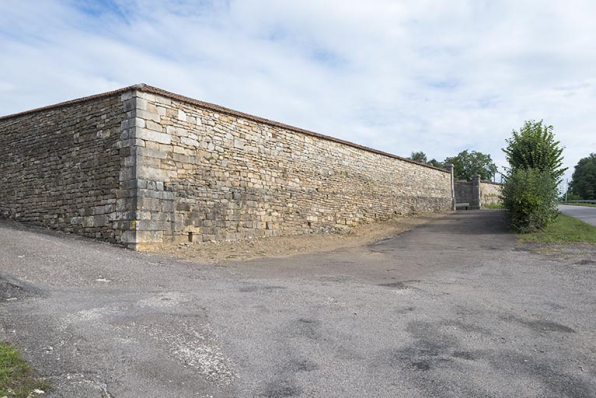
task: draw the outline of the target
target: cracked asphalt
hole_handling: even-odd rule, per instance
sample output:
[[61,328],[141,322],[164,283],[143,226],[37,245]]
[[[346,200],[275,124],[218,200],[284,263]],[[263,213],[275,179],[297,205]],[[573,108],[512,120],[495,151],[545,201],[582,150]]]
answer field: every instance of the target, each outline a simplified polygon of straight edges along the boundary
[[540,397],[596,397],[596,250],[589,246],[538,252],[516,245],[513,235],[507,234],[502,211],[467,211],[448,215],[403,234],[367,246],[343,249],[328,253],[215,265],[201,265],[130,251],[81,238],[35,229],[4,221],[0,223],[0,339],[13,343],[54,388],[49,397]]

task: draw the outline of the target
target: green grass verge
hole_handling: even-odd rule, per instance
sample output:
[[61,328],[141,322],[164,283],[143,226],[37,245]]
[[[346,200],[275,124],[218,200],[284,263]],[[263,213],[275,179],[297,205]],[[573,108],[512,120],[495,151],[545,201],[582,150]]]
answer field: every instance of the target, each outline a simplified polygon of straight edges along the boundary
[[31,369],[14,348],[4,343],[0,342],[0,397],[7,397],[26,398],[30,396],[38,396],[33,391],[37,389],[47,391],[47,385],[41,380],[36,377]]
[[526,243],[583,243],[596,244],[596,227],[590,225],[584,222],[560,213],[555,222],[550,225],[542,231],[538,232],[518,235],[520,241]]
[[592,207],[596,207],[596,204],[584,203],[561,203],[561,205],[579,206]]
[[503,209],[503,208],[502,204],[498,203],[493,203],[489,204],[485,204],[483,207],[486,209]]

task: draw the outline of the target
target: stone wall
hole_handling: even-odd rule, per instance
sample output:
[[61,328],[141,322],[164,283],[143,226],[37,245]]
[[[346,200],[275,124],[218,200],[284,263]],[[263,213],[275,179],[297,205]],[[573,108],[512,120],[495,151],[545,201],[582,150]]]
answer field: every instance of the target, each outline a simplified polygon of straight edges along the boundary
[[453,203],[452,173],[358,145],[184,97],[144,85],[139,85],[20,114],[0,118],[0,183],[0,215],[22,221],[120,243],[137,250],[165,241],[191,240],[196,241],[241,239],[255,237],[331,231],[414,212],[441,212],[451,210]]
[[501,201],[500,197],[502,185],[488,181],[481,181],[479,175],[474,175],[472,181],[459,181],[455,182],[455,193],[456,203],[461,204],[468,203],[467,209],[479,209],[488,205],[500,203]]
[[483,208],[487,205],[498,204],[502,202],[500,197],[502,190],[502,184],[496,183],[489,181],[481,181],[480,185],[481,205]]
[[121,126],[125,119],[124,105],[120,95],[114,94],[11,116],[0,118],[0,215],[7,218],[113,242],[121,242],[127,220],[132,221],[132,200],[127,190],[121,184],[121,174],[130,148],[122,148]]
[[137,140],[143,144],[137,150],[137,174],[140,184],[138,207],[141,215],[137,225],[144,236],[139,236],[139,242],[148,244],[165,239],[186,239],[191,234],[193,240],[230,240],[254,237],[324,231],[348,227],[414,212],[438,212],[450,210],[452,205],[451,174],[443,170],[423,166],[324,137],[245,117],[152,93],[137,92]]

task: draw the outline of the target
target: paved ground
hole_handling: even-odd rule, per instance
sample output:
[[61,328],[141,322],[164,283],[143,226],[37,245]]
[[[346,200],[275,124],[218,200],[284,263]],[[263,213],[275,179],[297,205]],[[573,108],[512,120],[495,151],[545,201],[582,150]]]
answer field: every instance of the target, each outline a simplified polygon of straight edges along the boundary
[[281,260],[272,259],[217,266],[202,266],[123,250],[109,245],[61,235],[44,233],[7,223],[0,223],[0,300],[0,339],[12,341],[55,387],[53,396],[68,397],[596,397],[596,252],[589,247],[539,255],[516,246],[512,236],[505,233],[501,211],[466,211],[437,220],[404,234],[369,246]]
[[565,205],[559,205],[559,211],[566,215],[576,218],[594,226],[596,226],[596,207],[581,206]]

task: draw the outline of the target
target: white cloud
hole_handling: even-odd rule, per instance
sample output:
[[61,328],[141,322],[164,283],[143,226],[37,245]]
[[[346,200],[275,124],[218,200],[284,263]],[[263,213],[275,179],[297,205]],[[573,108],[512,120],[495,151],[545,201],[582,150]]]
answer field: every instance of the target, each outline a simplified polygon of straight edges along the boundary
[[7,114],[142,82],[186,95],[405,156],[420,149],[440,160],[467,148],[491,154],[499,164],[506,165],[500,149],[512,131],[529,119],[543,119],[554,126],[557,137],[566,147],[566,165],[572,168],[579,159],[596,150],[596,71],[596,26],[592,22],[596,3],[589,1],[484,1],[474,0],[438,1],[379,1],[313,0],[291,1],[267,0],[194,1],[172,0],[103,0],[91,2],[80,0],[33,0],[22,2],[0,1],[0,47],[3,51],[0,66],[0,114]]

